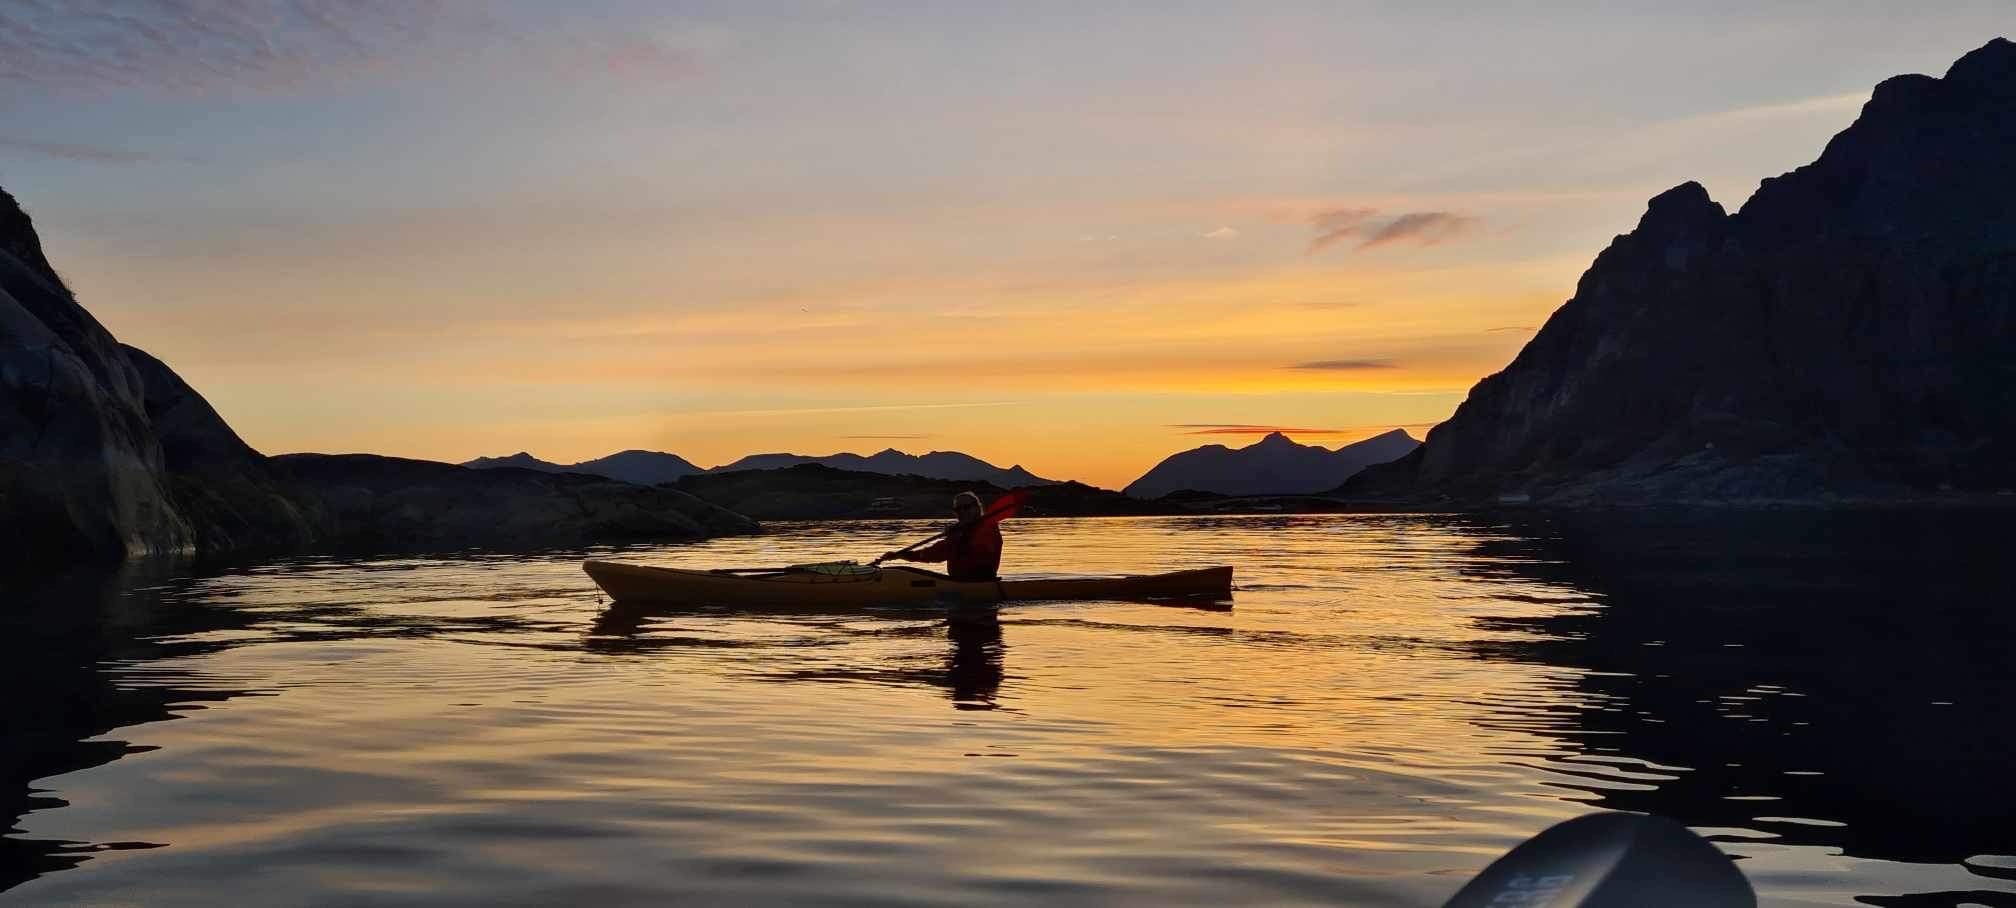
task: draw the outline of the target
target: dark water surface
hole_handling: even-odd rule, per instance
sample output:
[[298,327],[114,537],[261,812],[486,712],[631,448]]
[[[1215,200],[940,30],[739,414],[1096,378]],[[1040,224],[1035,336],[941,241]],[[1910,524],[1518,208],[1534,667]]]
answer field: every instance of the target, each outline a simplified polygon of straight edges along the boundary
[[[9,692],[0,794],[14,830],[0,841],[0,904],[1214,904],[1437,905],[1491,858],[1553,821],[1597,809],[1661,812],[1713,836],[1773,905],[2016,905],[2016,612],[2001,517],[1783,514],[1548,520],[1381,516],[1022,520],[1009,524],[1009,574],[1136,571],[1229,562],[1240,572],[1231,612],[1106,602],[1011,605],[996,628],[954,628],[918,610],[845,615],[610,611],[577,566],[583,553],[364,561],[290,559],[198,578],[127,573],[14,594],[0,636]],[[638,562],[718,566],[872,556],[929,527],[901,522],[781,526],[770,536],[620,552]]]

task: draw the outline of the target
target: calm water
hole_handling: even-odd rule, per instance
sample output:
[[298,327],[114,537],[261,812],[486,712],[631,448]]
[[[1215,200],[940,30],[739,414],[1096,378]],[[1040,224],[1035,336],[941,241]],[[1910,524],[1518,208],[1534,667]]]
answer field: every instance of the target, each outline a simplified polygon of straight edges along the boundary
[[[1008,573],[1143,571],[1212,562],[1238,566],[1236,608],[1222,611],[1103,602],[1009,606],[998,628],[952,629],[923,611],[838,615],[610,611],[577,566],[582,553],[356,561],[293,559],[198,578],[137,574],[16,594],[0,646],[14,698],[0,757],[13,832],[0,841],[0,904],[663,904],[667,903],[1436,905],[1491,858],[1553,821],[1600,808],[1661,812],[1713,835],[1772,904],[2016,905],[2015,625],[1999,518],[1792,515],[1762,518],[1634,518],[1579,525],[1415,516],[1026,520],[1009,524]],[[769,536],[619,552],[639,562],[719,566],[872,556],[929,529],[917,522],[780,526]]]

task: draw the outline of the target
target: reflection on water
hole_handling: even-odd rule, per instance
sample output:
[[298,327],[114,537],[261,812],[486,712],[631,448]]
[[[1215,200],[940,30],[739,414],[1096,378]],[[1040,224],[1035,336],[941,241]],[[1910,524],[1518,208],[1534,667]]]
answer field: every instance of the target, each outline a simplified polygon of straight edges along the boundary
[[[1436,904],[1497,853],[1557,819],[1598,808],[1661,812],[1712,834],[1773,904],[2016,905],[2016,787],[2007,782],[2016,635],[1995,522],[1978,517],[1787,514],[1493,520],[1432,515],[1021,521],[1009,526],[1011,574],[1145,572],[1209,562],[1238,566],[1237,608],[1229,612],[1118,603],[1026,603],[971,621],[913,607],[830,614],[623,608],[604,603],[577,568],[583,553],[348,562],[303,558],[200,577],[128,574],[17,591],[0,651],[16,692],[0,754],[15,832],[0,839],[0,904],[212,904],[225,892],[263,904],[751,902]],[[664,564],[788,563],[883,552],[918,523],[793,525],[772,536],[596,554]]]

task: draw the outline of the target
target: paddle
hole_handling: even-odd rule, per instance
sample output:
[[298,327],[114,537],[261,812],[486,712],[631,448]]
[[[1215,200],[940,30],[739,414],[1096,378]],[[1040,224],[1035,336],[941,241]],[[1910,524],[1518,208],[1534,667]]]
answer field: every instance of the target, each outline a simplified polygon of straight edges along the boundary
[[[1005,493],[988,506],[978,520],[976,528],[998,523],[1013,516],[1025,504],[1029,494],[1028,489],[1016,489]],[[893,554],[903,554],[937,541],[959,527],[957,523],[939,532],[895,552],[878,557],[868,564],[877,566]]]
[[1503,908],[1520,905],[1529,908],[1755,908],[1755,894],[1729,857],[1679,823],[1661,817],[1621,813],[1598,813],[1571,819],[1547,829],[1492,863],[1445,904],[1444,908]]

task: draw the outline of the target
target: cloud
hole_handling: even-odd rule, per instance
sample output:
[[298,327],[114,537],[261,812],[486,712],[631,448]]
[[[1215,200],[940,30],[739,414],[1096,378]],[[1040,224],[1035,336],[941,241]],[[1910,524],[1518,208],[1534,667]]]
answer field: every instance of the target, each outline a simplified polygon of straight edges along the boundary
[[1356,248],[1363,249],[1404,242],[1420,245],[1434,245],[1467,231],[1476,222],[1475,218],[1442,211],[1405,213],[1374,232]]
[[139,163],[157,160],[188,160],[183,158],[108,147],[84,144],[46,142],[0,135],[0,151],[13,150],[40,156],[72,161],[115,164]]
[[923,434],[852,434],[839,436],[848,439],[895,440],[914,440],[934,437],[934,435],[927,433]]
[[1318,212],[1307,219],[1316,233],[1304,254],[1314,254],[1351,238],[1362,237],[1354,248],[1361,250],[1399,243],[1434,245],[1468,231],[1477,222],[1477,218],[1446,211],[1407,212],[1396,216],[1375,227],[1379,219],[1379,210],[1370,208],[1333,208]]
[[77,94],[99,94],[132,90],[176,94],[199,94],[222,90],[285,91],[380,73],[473,62],[487,56],[501,66],[550,73],[602,72],[629,78],[678,77],[696,69],[691,58],[645,35],[612,33],[605,27],[583,30],[561,21],[506,21],[509,7],[442,0],[211,0],[28,0],[0,5],[0,86]]
[[1330,246],[1356,233],[1365,222],[1377,214],[1377,209],[1367,208],[1338,208],[1320,211],[1310,217],[1309,222],[1318,233],[1312,240],[1306,252],[1312,254]]
[[1538,330],[1532,326],[1515,325],[1513,326],[1504,326],[1487,329],[1487,333],[1509,333],[1513,332],[1526,333],[1530,333]]
[[1237,230],[1229,226],[1221,226],[1217,228],[1201,235],[1203,238],[1212,239],[1228,239],[1237,238],[1241,233]]
[[1397,364],[1388,360],[1360,359],[1337,359],[1302,362],[1286,367],[1301,370],[1346,371],[1391,369],[1398,368]]

